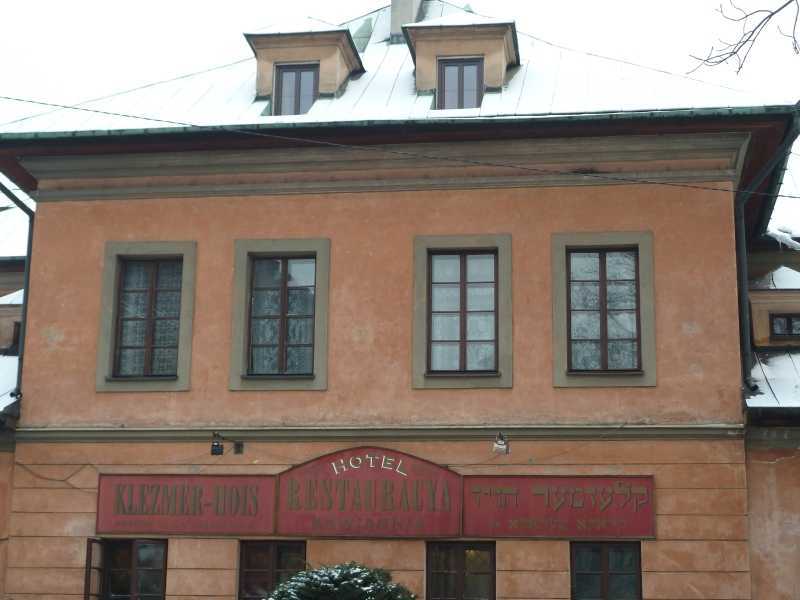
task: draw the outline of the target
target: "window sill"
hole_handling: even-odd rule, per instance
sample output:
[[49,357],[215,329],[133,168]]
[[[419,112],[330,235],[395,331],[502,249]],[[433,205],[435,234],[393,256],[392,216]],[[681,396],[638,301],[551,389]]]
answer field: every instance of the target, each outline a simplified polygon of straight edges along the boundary
[[571,371],[566,371],[566,375],[571,377],[598,376],[604,377],[605,376],[615,377],[638,376],[642,376],[646,373],[642,370],[623,370],[615,371],[611,370],[607,371]]
[[270,374],[258,375],[242,374],[240,379],[248,381],[271,381],[294,380],[313,380],[316,376],[313,374]]
[[168,376],[132,376],[128,377],[122,376],[114,376],[106,377],[105,381],[109,383],[140,382],[150,382],[173,381],[178,381],[178,375],[170,375]]
[[501,373],[498,371],[485,372],[487,371],[473,372],[449,371],[429,371],[425,373],[425,378],[497,378],[501,377]]

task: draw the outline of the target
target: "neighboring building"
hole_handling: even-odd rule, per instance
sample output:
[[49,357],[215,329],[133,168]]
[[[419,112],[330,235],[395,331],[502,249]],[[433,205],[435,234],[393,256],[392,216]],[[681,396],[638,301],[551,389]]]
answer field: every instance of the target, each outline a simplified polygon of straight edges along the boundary
[[[255,61],[90,105],[97,113],[52,112],[0,131],[0,169],[37,200],[20,418],[6,471],[8,519],[4,593],[8,598],[259,599],[301,566],[354,560],[385,569],[427,600],[791,598],[762,592],[766,559],[780,537],[768,528],[753,533],[750,506],[768,507],[769,499],[748,483],[742,362],[738,279],[746,257],[735,245],[756,244],[764,234],[781,181],[780,160],[798,131],[794,106],[605,112],[607,87],[579,96],[567,70],[558,74],[545,47],[522,45],[514,23],[480,18],[439,1],[399,1],[339,28],[313,26],[247,35]],[[205,127],[154,125],[144,114],[163,106],[182,123],[212,115]],[[642,107],[646,97],[633,95],[622,108]]]

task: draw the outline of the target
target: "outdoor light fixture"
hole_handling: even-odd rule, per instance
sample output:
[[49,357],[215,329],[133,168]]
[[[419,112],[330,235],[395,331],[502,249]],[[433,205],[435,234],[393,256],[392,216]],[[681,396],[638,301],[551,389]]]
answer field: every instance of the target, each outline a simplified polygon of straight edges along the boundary
[[227,439],[218,432],[212,432],[212,439],[210,451],[212,456],[222,456],[225,451],[223,442],[227,440],[233,443],[234,450],[234,454],[243,454],[244,446],[244,442],[231,440]]
[[509,444],[506,438],[502,432],[498,432],[494,441],[493,446],[493,452],[497,454],[509,454],[510,450]]

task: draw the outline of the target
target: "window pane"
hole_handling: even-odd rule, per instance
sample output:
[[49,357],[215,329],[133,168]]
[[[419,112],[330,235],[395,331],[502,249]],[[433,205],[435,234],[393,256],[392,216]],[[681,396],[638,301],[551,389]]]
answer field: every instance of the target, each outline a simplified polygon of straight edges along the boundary
[[291,318],[287,320],[288,332],[287,340],[289,344],[309,344],[313,343],[313,319],[309,318]]
[[255,287],[276,287],[282,284],[282,262],[278,259],[255,259],[253,262],[253,282]]
[[599,311],[583,312],[572,311],[571,314],[571,339],[588,339],[595,340],[600,339],[600,334],[601,324]]
[[125,320],[121,322],[121,346],[144,346],[145,342],[146,322],[138,320],[134,321]]
[[609,282],[607,285],[607,307],[610,309],[636,309],[636,284],[633,282],[624,283],[620,282]]
[[180,292],[165,292],[161,291],[156,293],[155,312],[156,316],[161,317],[178,317],[180,314],[180,301],[181,297]]
[[788,334],[788,319],[784,317],[775,317],[773,320],[773,333],[779,335]]
[[131,580],[130,571],[126,570],[124,571],[115,571],[111,570],[109,578],[109,590],[111,594],[128,595],[131,591]]
[[158,595],[162,593],[163,572],[160,570],[141,570],[137,572],[137,591],[141,594],[156,594]]
[[252,316],[276,316],[280,314],[280,290],[265,290],[263,291],[254,291],[252,297]]
[[607,332],[609,340],[618,339],[629,339],[637,337],[636,316],[636,312],[609,312],[607,320]]
[[495,370],[495,347],[494,343],[468,343],[466,354],[466,370]]
[[134,317],[139,318],[143,318],[147,316],[148,300],[148,294],[145,292],[122,292],[120,300],[120,316],[124,318]]
[[487,572],[491,571],[492,565],[491,556],[491,552],[486,550],[470,549],[466,549],[465,554],[465,569],[469,572]]
[[467,284],[467,310],[472,311],[482,311],[486,310],[491,311],[495,309],[495,291],[494,284]]
[[251,352],[251,374],[274,374],[278,372],[278,349],[275,347],[254,347]]
[[460,282],[460,256],[456,255],[432,255],[432,283],[439,283]]
[[486,254],[488,255],[467,255],[467,282],[494,282],[495,278],[494,267],[495,263],[495,259],[494,255]]
[[570,255],[570,280],[599,280],[599,253],[573,252]]
[[303,114],[309,111],[314,102],[315,83],[315,72],[311,70],[306,70],[301,72],[300,89],[300,113]]
[[242,579],[241,595],[248,597],[261,598],[266,599],[272,591],[270,583],[269,573],[253,572],[243,574]]
[[627,279],[631,280],[636,278],[636,252],[632,251],[621,251],[619,252],[608,252],[606,255],[606,276],[608,280],[612,280]]
[[154,332],[154,344],[157,346],[177,346],[179,334],[179,320],[175,319],[161,319],[155,321]]
[[312,373],[313,365],[313,348],[309,347],[289,347],[287,350],[287,359],[286,372],[290,374],[308,374]]
[[444,285],[436,284],[432,286],[432,311],[456,311],[460,310],[460,287],[457,285]]
[[459,345],[456,343],[431,343],[431,369],[436,371],[441,370],[452,370],[454,371],[459,369]]
[[439,571],[454,570],[456,562],[456,553],[453,547],[430,546],[429,549],[431,553],[431,563],[433,571]]
[[467,340],[493,340],[495,337],[495,316],[493,312],[488,314],[467,314]]
[[634,369],[638,367],[637,346],[637,342],[633,341],[610,341],[608,344],[608,369]]
[[182,263],[175,261],[159,263],[157,281],[157,287],[162,288],[166,288],[181,289]]
[[457,577],[455,573],[435,573],[431,575],[431,584],[432,596],[431,600],[443,600],[456,598],[457,581]]
[[577,572],[599,572],[602,568],[602,551],[600,546],[579,546],[574,551],[574,570]]
[[160,376],[173,375],[177,374],[177,362],[178,352],[176,348],[157,348],[153,350],[152,369],[152,374]]
[[282,570],[290,570],[297,571],[305,569],[305,554],[301,547],[295,547],[279,546],[278,551],[278,568]]
[[444,70],[444,80],[443,84],[444,100],[444,109],[459,108],[458,99],[459,101],[459,69],[458,65],[445,65]]
[[575,600],[598,600],[602,599],[602,574],[577,573],[574,577],[575,585],[573,592]]
[[132,545],[128,542],[124,542],[120,543],[109,543],[108,560],[108,566],[112,569],[129,569],[132,564]]
[[288,290],[288,315],[314,315],[314,307],[315,291],[313,287],[311,288],[297,288]]
[[434,314],[431,318],[431,339],[435,341],[458,341],[460,338],[460,316],[457,314],[453,315],[447,314]]
[[623,600],[632,599],[634,600],[638,598],[638,584],[639,574],[609,574],[609,598],[616,600]]
[[794,317],[791,320],[791,331],[792,335],[800,335],[800,318]]
[[271,565],[271,549],[272,545],[267,543],[247,543],[242,545],[243,553],[243,564],[245,569],[268,569]]
[[492,596],[491,584],[492,580],[490,574],[471,574],[467,573],[464,578],[464,600],[489,600]]
[[597,310],[600,308],[599,301],[599,283],[570,283],[570,305],[572,309],[582,309]]
[[597,370],[601,368],[601,347],[600,342],[584,341],[571,342],[571,357],[572,369],[579,370]]
[[118,375],[122,376],[140,376],[144,374],[144,359],[145,351],[142,349],[125,349],[120,350],[119,367]]
[[124,289],[147,289],[150,285],[150,276],[149,263],[140,261],[125,261],[124,266],[124,272],[122,285]]
[[260,345],[264,344],[277,345],[278,341],[279,321],[276,319],[253,319],[251,327],[251,344]]
[[295,80],[296,76],[295,72],[286,70],[281,70],[281,93],[280,114],[285,115],[295,114]]
[[313,286],[315,283],[315,259],[312,258],[308,259],[292,259],[288,260],[288,277],[287,284],[289,287],[304,286]]
[[638,569],[638,554],[633,546],[611,546],[609,549],[609,570],[612,572],[636,572]]
[[465,64],[463,67],[464,93],[464,108],[473,108],[478,106],[478,92],[479,88],[478,75],[478,64]]

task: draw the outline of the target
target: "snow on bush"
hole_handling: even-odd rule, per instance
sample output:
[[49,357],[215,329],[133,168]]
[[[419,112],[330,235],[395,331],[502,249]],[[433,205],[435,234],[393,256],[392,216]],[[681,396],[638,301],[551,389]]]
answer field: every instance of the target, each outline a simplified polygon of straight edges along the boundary
[[357,563],[352,562],[344,564],[331,566],[323,566],[316,569],[299,572],[289,580],[281,584],[270,596],[270,600],[414,600],[415,596],[403,586],[391,582],[391,576],[387,571],[380,569],[372,569]]

